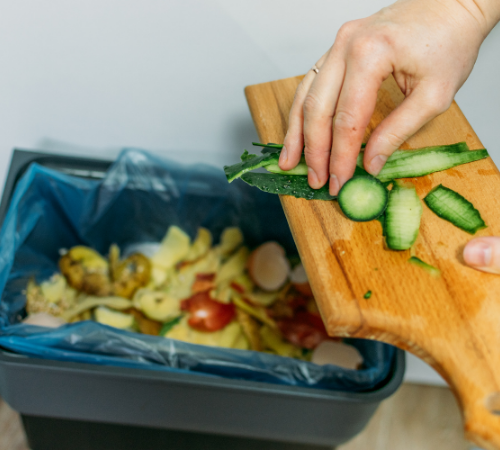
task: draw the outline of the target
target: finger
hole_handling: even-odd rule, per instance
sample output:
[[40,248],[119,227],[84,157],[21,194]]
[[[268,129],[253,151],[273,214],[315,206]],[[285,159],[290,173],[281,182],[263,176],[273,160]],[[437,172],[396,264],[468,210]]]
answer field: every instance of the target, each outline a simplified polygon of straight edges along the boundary
[[[357,158],[365,132],[375,108],[378,90],[386,75],[381,67],[359,60],[348,64],[345,78],[338,102],[333,129],[333,137],[330,161],[330,195],[337,195],[339,190],[345,182],[351,178],[354,172]],[[365,69],[371,66],[370,71]]]
[[[294,99],[289,116],[289,125],[280,156],[279,165],[282,170],[289,170],[293,168],[299,163],[302,153],[304,145],[303,134],[303,104],[309,90],[317,74],[312,68],[306,75],[298,87],[295,94]],[[321,68],[328,54],[328,52],[321,57],[315,65],[317,69]]]
[[[305,76],[296,91],[294,99],[289,116],[289,126],[284,141],[279,161],[279,165],[282,170],[290,170],[296,166],[299,162],[301,157],[304,145],[303,132],[303,123],[304,119],[303,112],[303,104],[309,90],[317,74],[311,69]],[[315,66],[320,69],[324,63],[328,53],[325,53],[318,61]]]
[[500,237],[484,237],[471,240],[464,248],[463,256],[466,264],[478,270],[496,274],[500,274]]
[[424,125],[432,119],[446,110],[450,106],[453,96],[446,94],[444,90],[434,88],[421,83],[416,88],[404,101],[381,122],[372,134],[366,146],[364,157],[364,166],[367,171],[374,175],[378,174],[391,154],[405,141],[415,133]]
[[290,170],[296,166],[300,160],[303,148],[303,106],[304,100],[316,74],[311,69],[306,75],[298,87],[294,99],[290,112],[288,129],[284,141],[279,160],[279,165],[282,170]]
[[303,131],[305,148],[304,149],[305,157],[308,168],[308,180],[311,187],[317,189],[323,186],[328,180],[328,164],[330,157],[333,118],[345,73],[345,67],[344,52],[341,46],[334,47],[311,86],[304,102],[304,120]]

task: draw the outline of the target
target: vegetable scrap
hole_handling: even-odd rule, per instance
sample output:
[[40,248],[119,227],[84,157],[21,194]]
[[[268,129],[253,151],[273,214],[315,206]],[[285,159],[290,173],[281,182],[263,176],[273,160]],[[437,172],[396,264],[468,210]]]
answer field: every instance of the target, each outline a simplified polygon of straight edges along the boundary
[[321,347],[320,364],[334,364],[352,368],[360,368],[363,361],[354,347],[329,337],[317,308],[305,269],[296,255],[288,257],[283,247],[275,241],[266,242],[251,251],[245,244],[240,228],[231,227],[224,230],[217,245],[213,245],[213,236],[208,229],[200,228],[194,240],[178,226],[171,226],[154,254],[148,257],[140,252],[141,244],[132,245],[137,251],[122,259],[120,247],[112,244],[106,257],[88,247],[76,246],[65,252],[59,261],[60,272],[39,284],[30,279],[26,289],[26,308],[28,315],[24,323],[52,327],[87,320],[93,320],[105,325],[128,331],[176,339],[195,344],[265,352],[310,361],[316,361],[315,352],[325,342],[335,342],[335,346]]
[[[364,144],[362,145],[354,175],[340,190],[338,198],[329,194],[328,184],[319,189],[312,189],[307,182],[307,166],[303,155],[297,167],[289,171],[284,171],[279,168],[278,162],[282,145],[253,143],[253,145],[262,147],[261,155],[251,155],[245,150],[240,163],[223,167],[229,182],[240,177],[248,184],[268,193],[292,196],[309,200],[338,200],[340,208],[348,219],[359,222],[377,220],[382,224],[383,233],[388,249],[400,251],[410,249],[417,239],[423,209],[414,187],[410,182],[403,183],[397,179],[423,176],[489,157],[487,150],[483,149],[471,151],[465,141],[454,144],[435,146],[412,150],[398,150],[389,157],[381,172],[375,177],[366,172],[363,166]],[[458,193],[439,184],[423,199],[428,207],[439,216],[465,231],[471,234],[487,227],[479,212],[471,203]],[[250,172],[257,168],[265,168],[269,173],[258,173]]]

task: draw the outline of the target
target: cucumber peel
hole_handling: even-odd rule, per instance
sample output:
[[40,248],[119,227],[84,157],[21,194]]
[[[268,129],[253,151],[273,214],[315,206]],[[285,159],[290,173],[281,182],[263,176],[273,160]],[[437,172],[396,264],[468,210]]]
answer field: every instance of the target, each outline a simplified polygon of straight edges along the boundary
[[466,199],[458,193],[440,184],[428,193],[424,200],[428,207],[438,216],[450,222],[454,225],[470,234],[474,234],[478,231],[487,227],[478,210]]
[[[388,158],[387,163],[394,161],[398,159],[426,152],[432,151],[436,152],[455,153],[460,153],[465,152],[470,150],[466,142],[460,142],[454,144],[448,145],[434,146],[416,149],[412,149],[404,150],[398,149]],[[363,161],[364,155],[364,151],[361,151],[357,158],[357,165],[364,168]]]
[[393,189],[390,191],[388,204],[385,214],[385,219],[384,228],[387,246],[391,249],[396,250],[408,250],[414,243],[418,235],[423,209],[415,188],[412,184],[408,183],[404,185],[398,182],[394,184]]
[[408,259],[408,262],[417,266],[425,270],[429,273],[434,276],[439,276],[442,272],[437,268],[423,261],[420,258],[413,256]]

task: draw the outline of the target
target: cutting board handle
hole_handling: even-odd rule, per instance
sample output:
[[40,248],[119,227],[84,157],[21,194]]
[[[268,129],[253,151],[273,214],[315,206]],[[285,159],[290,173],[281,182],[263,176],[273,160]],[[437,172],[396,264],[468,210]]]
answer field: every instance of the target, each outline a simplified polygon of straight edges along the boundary
[[493,393],[485,398],[476,397],[470,393],[463,395],[459,392],[460,399],[464,401],[463,405],[464,417],[464,425],[466,438],[486,450],[500,450],[500,392]]

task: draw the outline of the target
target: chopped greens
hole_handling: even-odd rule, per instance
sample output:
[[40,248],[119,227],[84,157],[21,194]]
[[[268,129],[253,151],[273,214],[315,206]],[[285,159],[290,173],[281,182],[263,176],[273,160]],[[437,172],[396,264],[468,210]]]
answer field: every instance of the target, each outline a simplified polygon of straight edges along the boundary
[[368,299],[371,298],[372,294],[372,291],[370,290],[368,291],[364,294],[364,299]]
[[408,262],[417,266],[425,270],[429,273],[434,276],[439,276],[442,272],[437,268],[427,263],[426,263],[419,258],[414,256],[413,256],[408,259]]

